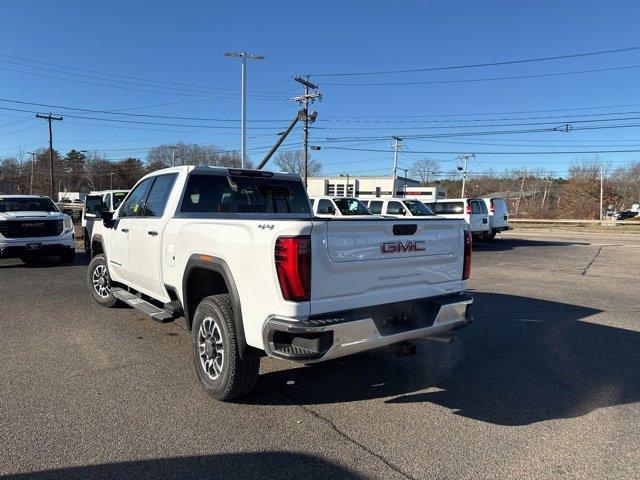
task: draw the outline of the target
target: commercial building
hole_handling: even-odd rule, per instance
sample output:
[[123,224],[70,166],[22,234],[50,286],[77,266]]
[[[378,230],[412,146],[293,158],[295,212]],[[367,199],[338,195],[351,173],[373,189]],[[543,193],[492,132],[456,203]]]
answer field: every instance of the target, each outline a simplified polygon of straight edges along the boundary
[[404,177],[397,177],[394,188],[392,176],[353,176],[342,175],[338,176],[308,177],[308,192],[310,197],[329,196],[354,196],[359,198],[398,197],[409,197],[418,198],[425,201],[446,197],[446,190],[440,186],[430,187],[421,187],[419,181]]

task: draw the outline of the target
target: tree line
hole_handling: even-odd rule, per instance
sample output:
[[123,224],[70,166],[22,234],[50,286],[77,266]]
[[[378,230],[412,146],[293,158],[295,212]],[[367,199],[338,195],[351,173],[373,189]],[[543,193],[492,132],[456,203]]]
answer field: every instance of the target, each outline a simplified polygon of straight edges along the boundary
[[[223,150],[213,145],[191,144],[179,142],[175,144],[166,144],[151,148],[147,153],[145,161],[136,157],[128,157],[118,160],[111,160],[99,152],[72,149],[63,156],[57,150],[53,150],[54,191],[59,192],[85,192],[112,189],[130,189],[143,175],[162,168],[183,165],[206,165],[230,167],[240,167],[241,159],[238,152]],[[50,194],[49,148],[39,150],[26,158],[10,157],[0,160],[0,193],[9,194]],[[302,173],[302,150],[287,150],[278,154],[273,161],[281,171]],[[318,175],[321,171],[321,164],[314,158],[309,159],[309,175]],[[250,169],[253,165],[252,160],[246,160],[245,167]]]

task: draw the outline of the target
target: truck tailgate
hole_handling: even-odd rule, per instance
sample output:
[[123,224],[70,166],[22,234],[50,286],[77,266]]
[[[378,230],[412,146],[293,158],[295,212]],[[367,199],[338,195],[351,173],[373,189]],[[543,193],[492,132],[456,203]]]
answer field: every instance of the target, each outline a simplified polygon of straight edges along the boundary
[[311,314],[330,312],[447,294],[465,289],[462,279],[465,222],[438,218],[422,219],[387,219],[367,220],[314,220],[312,232],[312,269]]

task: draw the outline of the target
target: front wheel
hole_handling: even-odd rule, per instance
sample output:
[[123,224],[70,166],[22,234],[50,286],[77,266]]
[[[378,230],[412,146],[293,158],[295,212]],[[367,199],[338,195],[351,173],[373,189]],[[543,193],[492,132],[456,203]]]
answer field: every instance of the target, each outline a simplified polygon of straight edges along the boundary
[[207,296],[200,303],[195,312],[192,326],[193,348],[193,361],[199,379],[206,392],[218,400],[230,401],[249,392],[253,387],[257,378],[260,359],[248,359],[244,360],[240,358],[235,327],[232,302],[230,294]]
[[107,262],[105,256],[101,254],[93,258],[89,265],[87,275],[87,285],[95,301],[102,306],[109,308],[113,307],[118,303],[118,299],[112,293],[113,284],[108,271]]

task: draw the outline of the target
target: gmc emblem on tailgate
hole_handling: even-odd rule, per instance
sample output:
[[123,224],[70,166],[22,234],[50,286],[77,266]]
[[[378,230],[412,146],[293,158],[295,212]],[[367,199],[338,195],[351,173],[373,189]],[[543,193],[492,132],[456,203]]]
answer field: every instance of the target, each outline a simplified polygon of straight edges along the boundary
[[425,241],[410,241],[402,242],[398,241],[396,242],[383,242],[381,245],[381,250],[382,254],[393,253],[422,251],[426,250]]

